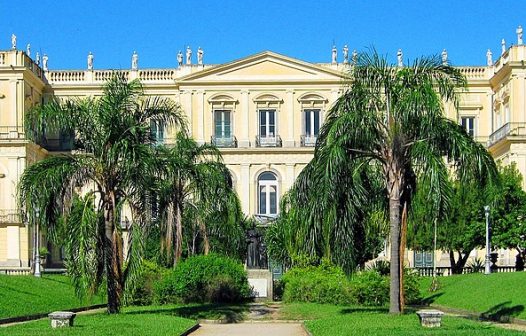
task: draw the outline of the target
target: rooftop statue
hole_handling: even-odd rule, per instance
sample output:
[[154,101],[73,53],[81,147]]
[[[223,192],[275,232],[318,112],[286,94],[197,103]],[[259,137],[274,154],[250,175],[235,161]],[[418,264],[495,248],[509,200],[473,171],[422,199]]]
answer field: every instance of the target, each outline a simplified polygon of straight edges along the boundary
[[501,55],[503,55],[506,51],[506,44],[505,39],[502,39],[501,44]]
[[488,66],[492,66],[493,65],[492,54],[491,50],[489,49],[488,49],[486,54],[487,64]]
[[518,45],[523,45],[523,29],[521,25],[520,24],[516,30],[518,41]]
[[403,67],[403,54],[402,49],[398,49],[397,56],[397,63],[398,67]]
[[358,54],[356,50],[353,50],[352,57],[352,61],[353,65],[356,65],[357,61]]
[[39,65],[40,65],[40,56],[39,52],[36,52],[36,64]]
[[137,70],[138,68],[138,55],[136,51],[134,51],[132,55],[131,66],[132,70]]
[[203,63],[203,55],[204,53],[201,47],[199,47],[197,52],[198,64],[202,65]]
[[11,39],[12,49],[16,49],[17,42],[17,38],[15,34],[12,34]]
[[26,47],[26,53],[28,57],[31,57],[31,47],[29,43],[28,43]]
[[87,66],[88,70],[93,70],[93,63],[94,57],[91,51],[90,51],[87,57]]
[[177,60],[179,68],[180,67],[183,65],[183,55],[182,51],[179,51],[177,55]]
[[42,58],[43,68],[44,71],[48,71],[48,58],[47,54],[44,54]]
[[333,45],[332,52],[332,64],[337,64],[337,49],[335,45]]
[[186,53],[186,64],[189,65],[191,64],[191,57],[192,51],[189,46],[187,46]]
[[344,64],[348,64],[349,62],[348,56],[349,50],[347,46],[348,45],[344,45],[343,50],[343,58],[344,58],[343,62]]
[[442,54],[441,52],[442,63],[443,65],[447,65],[448,63],[448,54],[446,49],[443,49]]

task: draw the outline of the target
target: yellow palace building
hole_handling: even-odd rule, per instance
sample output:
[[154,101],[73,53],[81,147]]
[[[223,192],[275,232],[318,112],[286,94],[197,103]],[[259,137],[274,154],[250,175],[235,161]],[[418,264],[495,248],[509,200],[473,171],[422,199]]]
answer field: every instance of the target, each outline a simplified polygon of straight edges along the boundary
[[[56,70],[48,69],[48,55],[32,55],[28,52],[17,49],[15,36],[10,50],[0,51],[0,271],[11,273],[28,272],[33,260],[34,234],[18,214],[16,201],[17,183],[26,167],[47,156],[71,150],[72,140],[68,134],[47,134],[39,145],[26,139],[24,128],[24,113],[34,105],[44,103],[51,97],[68,98],[100,95],[102,86],[114,71],[120,72],[130,80],[139,79],[143,84],[146,95],[169,97],[180,104],[188,118],[192,135],[199,143],[212,142],[221,148],[224,160],[231,171],[243,210],[248,215],[259,215],[261,219],[278,215],[280,197],[289,189],[300,172],[312,158],[316,138],[328,110],[344,89],[344,73],[353,63],[353,56],[345,45],[339,60],[336,48],[332,50],[331,63],[311,63],[267,51],[224,64],[215,65],[203,64],[203,50],[197,50],[197,63],[192,65],[191,49],[187,50],[186,57],[179,53],[176,67],[167,69],[143,69],[139,67],[138,54],[132,54],[130,70],[101,70],[94,68],[92,54],[88,54],[86,70]],[[459,68],[468,79],[468,91],[462,92],[460,110],[446,106],[447,116],[461,123],[475,139],[485,144],[494,157],[506,163],[516,162],[522,174],[526,176],[526,48],[522,42],[522,29],[517,31],[518,44],[507,47],[504,42],[495,62],[491,51],[486,52],[486,66],[468,66]],[[157,141],[169,144],[173,138],[173,133],[162,125],[154,125]],[[505,263],[513,264],[515,253],[502,256]],[[51,259],[58,260],[60,251],[54,251]],[[445,50],[442,54],[443,61],[448,62]],[[409,255],[408,262],[414,266],[413,257]],[[399,62],[403,58],[399,50]]]

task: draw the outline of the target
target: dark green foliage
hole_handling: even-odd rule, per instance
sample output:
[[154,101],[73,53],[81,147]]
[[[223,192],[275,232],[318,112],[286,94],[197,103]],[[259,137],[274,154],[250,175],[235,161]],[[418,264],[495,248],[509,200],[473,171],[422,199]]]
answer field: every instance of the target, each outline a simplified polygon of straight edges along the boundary
[[141,266],[135,288],[133,290],[129,295],[127,302],[133,305],[150,305],[156,301],[155,294],[155,288],[156,284],[162,281],[164,277],[168,274],[169,270],[160,266],[155,263],[145,260],[143,260]]
[[251,291],[248,283],[247,276],[242,264],[230,258],[213,254],[205,256],[201,255],[191,257],[179,263],[156,287],[157,297],[161,304],[178,302],[191,303],[222,303],[239,302],[249,297]]
[[[383,275],[374,270],[369,270],[354,274],[353,275],[350,282],[352,296],[357,304],[368,306],[382,306],[389,303],[389,274]],[[404,274],[403,278],[404,284],[404,292],[405,302],[408,304],[414,304],[420,302],[420,285],[418,276],[408,270],[404,270]]]
[[350,290],[349,280],[341,268],[325,262],[319,266],[296,267],[289,270],[282,278],[284,285],[283,301],[288,302],[302,302],[327,303],[341,305],[345,305],[354,303]]
[[379,274],[383,276],[385,275],[389,275],[390,271],[390,262],[387,260],[377,260],[367,267],[366,266],[366,270],[370,270],[375,271]]

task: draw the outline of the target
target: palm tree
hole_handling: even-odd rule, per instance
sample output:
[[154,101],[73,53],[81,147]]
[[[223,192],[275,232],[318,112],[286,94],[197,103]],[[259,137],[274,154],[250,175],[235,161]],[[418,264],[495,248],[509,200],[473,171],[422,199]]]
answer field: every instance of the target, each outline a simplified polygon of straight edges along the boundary
[[[238,197],[233,190],[231,177],[229,171],[222,162],[221,154],[215,146],[208,144],[200,145],[181,131],[177,136],[175,143],[167,147],[163,146],[158,147],[159,163],[163,171],[158,187],[158,210],[162,237],[161,248],[165,253],[167,261],[175,266],[181,258],[183,251],[183,225],[185,221],[190,221],[200,234],[203,246],[203,253],[207,254],[212,248],[210,241],[210,235],[215,236],[225,234],[225,241],[235,239],[239,233],[232,235],[242,220]],[[193,237],[189,253],[195,253],[195,235]]]
[[[67,220],[75,194],[88,190],[95,205],[96,215],[92,215],[87,205],[83,214],[75,214],[86,220],[83,240],[93,239],[94,244],[92,253],[100,257],[94,279],[101,279],[104,273],[107,281],[108,313],[119,312],[125,281],[132,278],[139,259],[139,241],[130,240],[128,267],[123,266],[120,212],[124,203],[128,204],[134,214],[132,222],[132,237],[140,233],[139,227],[145,223],[143,214],[146,207],[143,195],[148,188],[149,177],[155,174],[156,162],[151,146],[150,123],[154,121],[170,125],[184,126],[184,118],[178,105],[169,99],[144,97],[140,81],[127,82],[122,76],[115,75],[103,86],[103,94],[100,98],[72,99],[64,101],[54,100],[29,111],[25,118],[28,135],[43,134],[45,129],[64,130],[74,134],[79,151],[63,155],[54,155],[36,163],[26,169],[19,183],[19,201],[21,208],[27,213],[30,223],[38,222],[52,237],[57,235],[60,228],[60,217],[64,217],[66,224],[77,225]],[[70,261],[75,266],[75,260]]]
[[[419,184],[427,184],[429,203],[441,210],[447,202],[450,191],[447,187],[448,171],[453,170],[462,181],[472,180],[485,181],[496,176],[496,169],[494,161],[482,145],[477,143],[455,122],[445,117],[443,103],[450,103],[457,108],[458,102],[456,91],[465,88],[466,80],[459,70],[444,64],[438,56],[419,58],[409,67],[395,67],[374,51],[369,54],[360,54],[350,73],[349,86],[327,114],[326,121],[320,132],[313,162],[321,167],[318,171],[328,176],[322,181],[330,185],[317,185],[316,192],[325,188],[334,189],[333,184],[341,184],[341,172],[346,170],[346,175],[356,177],[365,165],[376,167],[383,183],[389,221],[391,262],[390,301],[390,313],[400,313],[403,309],[403,294],[401,290],[403,259],[407,213],[411,200],[411,195]],[[354,185],[348,192],[363,200],[364,188],[361,182]],[[299,194],[310,191],[308,183],[304,180],[297,184]]]

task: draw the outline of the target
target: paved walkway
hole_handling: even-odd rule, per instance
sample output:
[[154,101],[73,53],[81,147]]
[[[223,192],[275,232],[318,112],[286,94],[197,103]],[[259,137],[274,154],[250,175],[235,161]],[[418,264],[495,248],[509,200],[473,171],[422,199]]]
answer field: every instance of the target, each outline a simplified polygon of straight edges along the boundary
[[301,324],[302,323],[289,323],[269,322],[271,323],[260,322],[256,323],[246,322],[247,323],[225,324],[201,324],[201,327],[191,334],[191,336],[244,336],[248,335],[253,336],[265,336],[269,335],[276,336],[307,336]]

